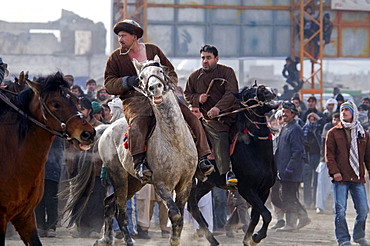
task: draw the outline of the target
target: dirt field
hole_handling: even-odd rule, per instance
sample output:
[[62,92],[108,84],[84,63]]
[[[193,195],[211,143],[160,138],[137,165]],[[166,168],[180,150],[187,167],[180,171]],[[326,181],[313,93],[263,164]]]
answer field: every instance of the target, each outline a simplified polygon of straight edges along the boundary
[[[258,245],[263,246],[319,246],[328,245],[333,246],[337,245],[335,239],[334,233],[333,216],[332,212],[329,208],[326,214],[316,214],[314,210],[308,210],[312,223],[299,231],[295,233],[285,233],[269,230],[267,238]],[[70,231],[63,227],[59,227],[57,230],[57,238],[42,238],[41,240],[44,246],[92,246],[96,239],[80,239],[72,238]],[[149,235],[153,238],[149,240],[135,239],[135,245],[138,246],[169,245],[168,239],[162,239],[159,227],[155,227],[149,229]],[[181,245],[186,246],[205,246],[209,245],[205,238],[195,239],[193,236],[193,231],[188,229],[188,224],[181,237]],[[216,236],[220,243],[220,245],[229,246],[242,246],[243,233],[240,231],[236,233],[234,238],[228,238],[225,234]],[[354,215],[353,206],[349,201],[347,214],[347,218],[350,229],[352,231],[355,214]],[[19,240],[8,240],[5,245],[12,246],[20,246],[24,244]],[[370,240],[370,224],[368,219],[367,226],[367,240]],[[115,245],[125,245],[123,240],[117,240]],[[274,220],[271,224],[272,226],[275,222]]]

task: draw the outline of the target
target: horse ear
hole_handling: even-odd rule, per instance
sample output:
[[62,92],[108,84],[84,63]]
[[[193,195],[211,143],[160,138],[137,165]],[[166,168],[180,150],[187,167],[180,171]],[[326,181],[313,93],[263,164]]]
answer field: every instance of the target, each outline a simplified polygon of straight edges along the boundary
[[36,93],[34,94],[39,94],[39,92],[40,92],[42,88],[42,84],[38,82],[34,81],[32,81],[27,78],[26,81],[26,82],[31,89]]
[[134,57],[133,60],[134,66],[138,75],[140,74],[140,72],[142,64],[140,64]]
[[241,100],[242,99],[241,94],[242,93],[238,93],[232,92],[232,93],[237,99]]
[[257,80],[255,80],[255,82],[253,86],[253,87],[257,87]]
[[155,55],[154,60],[156,62],[160,63],[160,59],[158,55]]

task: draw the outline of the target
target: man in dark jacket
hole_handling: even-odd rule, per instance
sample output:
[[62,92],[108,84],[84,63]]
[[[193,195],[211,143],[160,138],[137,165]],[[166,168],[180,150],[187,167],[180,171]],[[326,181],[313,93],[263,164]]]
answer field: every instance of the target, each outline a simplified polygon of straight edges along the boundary
[[35,211],[36,218],[38,230],[41,237],[56,237],[56,227],[58,220],[58,196],[57,196],[62,164],[63,162],[63,149],[64,139],[57,137],[55,137],[50,150],[47,161],[45,165],[44,190],[43,198],[42,199],[36,208]]
[[[278,170],[278,181],[281,185],[281,205],[286,217],[286,223],[284,227],[277,229],[277,231],[288,232],[294,232],[310,223],[311,221],[308,217],[307,212],[300,202],[298,196],[299,186],[302,179],[304,164],[304,139],[303,132],[301,128],[294,119],[298,112],[294,104],[289,102],[284,102],[282,106],[283,108],[283,120],[285,124],[280,133],[276,151],[275,154],[275,158]],[[299,220],[298,225],[297,220]]]

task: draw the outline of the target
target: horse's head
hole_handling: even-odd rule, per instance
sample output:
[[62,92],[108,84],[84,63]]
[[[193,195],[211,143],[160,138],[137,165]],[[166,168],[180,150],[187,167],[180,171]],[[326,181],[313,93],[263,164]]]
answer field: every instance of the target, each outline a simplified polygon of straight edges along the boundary
[[159,104],[163,101],[163,97],[166,92],[172,89],[172,91],[174,86],[166,74],[164,68],[161,66],[159,57],[156,55],[153,60],[148,61],[142,64],[135,59],[134,58],[134,63],[140,82],[139,86],[137,89],[149,98],[151,102],[155,104]]
[[275,98],[276,96],[271,88],[263,85],[259,85],[258,86],[256,82],[252,87],[246,87],[242,89],[240,93],[233,94],[240,100],[241,105],[246,109],[242,112],[244,116],[246,126],[241,126],[244,127],[262,129],[261,126],[266,126],[262,128],[267,130],[267,124],[265,114],[269,112],[273,109],[278,108],[278,104],[271,103],[271,100]]
[[34,95],[29,107],[30,115],[45,125],[47,130],[54,134],[64,138],[72,142],[73,146],[80,149],[85,150],[89,148],[88,146],[93,143],[95,132],[93,127],[83,119],[82,115],[78,110],[78,100],[76,96],[70,92],[68,82],[63,79],[63,75],[58,72],[54,75],[50,75],[44,78],[40,78],[35,81],[31,81],[26,78],[27,85],[32,89]]
[[257,83],[256,83],[251,87],[246,87],[242,89],[240,93],[233,94],[240,100],[240,101],[243,106],[246,107],[250,107],[254,104],[253,108],[258,106],[262,108],[262,107],[267,106],[267,112],[278,107],[278,105],[269,103],[276,97],[276,95],[273,91],[272,88],[262,85],[257,85]]

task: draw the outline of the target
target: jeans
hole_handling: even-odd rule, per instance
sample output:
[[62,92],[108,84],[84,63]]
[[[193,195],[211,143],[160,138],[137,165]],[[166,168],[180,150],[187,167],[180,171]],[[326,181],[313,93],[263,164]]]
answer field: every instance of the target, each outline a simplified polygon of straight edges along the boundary
[[348,226],[346,220],[346,214],[347,204],[348,192],[350,192],[354,205],[356,212],[356,217],[353,232],[353,240],[356,242],[363,241],[365,237],[365,229],[367,214],[369,211],[365,187],[363,183],[359,183],[348,181],[341,181],[339,182],[334,182],[333,187],[335,207],[335,234],[337,239],[338,245],[350,242],[351,237],[348,230]]
[[226,223],[227,215],[226,211],[227,203],[226,205],[227,197],[227,191],[219,188],[215,186],[212,190],[213,204],[213,216],[214,230],[223,230]]

